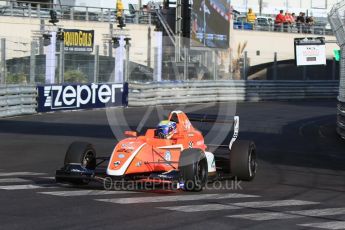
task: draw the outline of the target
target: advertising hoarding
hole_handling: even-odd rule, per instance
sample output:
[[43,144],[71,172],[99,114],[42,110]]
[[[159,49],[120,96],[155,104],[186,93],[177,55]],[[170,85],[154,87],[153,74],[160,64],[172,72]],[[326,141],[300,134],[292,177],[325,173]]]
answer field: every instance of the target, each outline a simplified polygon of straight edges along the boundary
[[88,109],[109,107],[120,106],[125,106],[127,103],[128,87],[128,83],[122,84],[113,84],[107,83],[105,84],[75,84],[53,85],[43,85],[37,86],[38,95],[37,99],[38,107],[38,112],[49,112],[63,110],[71,110]]
[[294,42],[295,48],[295,61],[297,66],[318,65],[326,65],[326,56],[325,39],[322,37],[318,38],[295,38]]
[[89,30],[69,29],[64,29],[64,48],[66,52],[93,52],[94,42],[94,30]]

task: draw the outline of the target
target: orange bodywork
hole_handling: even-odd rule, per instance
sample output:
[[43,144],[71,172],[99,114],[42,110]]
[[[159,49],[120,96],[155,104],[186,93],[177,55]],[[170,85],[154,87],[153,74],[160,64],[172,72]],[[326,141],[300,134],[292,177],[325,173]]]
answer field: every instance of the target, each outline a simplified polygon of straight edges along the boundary
[[[204,138],[200,131],[194,128],[184,112],[177,111],[170,113],[169,120],[177,122],[177,130],[171,139],[161,139],[155,136],[155,129],[148,129],[144,136],[133,137],[127,138],[119,142],[115,148],[110,159],[107,171],[107,174],[113,176],[121,176],[131,174],[135,174],[168,171],[178,168],[178,163],[181,151],[187,148],[198,148],[205,151],[207,146],[204,143]],[[167,163],[168,160],[171,163]]]

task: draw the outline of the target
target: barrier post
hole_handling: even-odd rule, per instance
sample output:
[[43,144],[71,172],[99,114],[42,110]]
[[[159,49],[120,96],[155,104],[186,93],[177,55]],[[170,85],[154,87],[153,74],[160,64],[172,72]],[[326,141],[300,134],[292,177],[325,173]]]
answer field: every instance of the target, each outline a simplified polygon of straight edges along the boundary
[[89,10],[87,6],[86,9],[86,21],[89,21]]
[[59,63],[59,83],[63,83],[64,81],[64,71],[65,67],[64,69],[65,56],[64,45],[64,41],[62,40],[60,40],[60,46]]
[[156,47],[154,47],[154,59],[153,74],[153,81],[158,81],[158,76],[156,75],[158,75],[157,71],[158,65],[158,48]]
[[10,16],[13,16],[13,6],[14,2],[11,1],[10,4]]
[[[139,24],[139,18],[140,14],[138,13],[141,12],[136,10],[135,13],[135,17],[133,18],[135,18],[134,22],[135,24]],[[140,11],[140,8],[139,9]]]
[[37,17],[41,19],[41,5],[39,4],[37,4],[36,13],[37,11]]
[[[112,40],[110,39],[108,42],[108,55],[109,57],[113,57],[113,53]],[[110,38],[112,38],[113,38],[114,34],[113,25],[111,22],[109,25],[109,30]]]
[[277,80],[277,52],[274,52],[274,58],[273,73],[273,79],[276,80]]
[[243,79],[246,80],[247,80],[247,68],[248,62],[247,64],[248,52],[246,51],[244,52],[243,65]]
[[332,80],[335,80],[336,78],[336,61],[337,60],[333,59],[332,64]]
[[147,54],[147,65],[150,69],[151,65],[151,26],[149,26],[148,29],[148,39]]
[[31,47],[30,64],[30,82],[31,84],[35,83],[35,79],[36,65],[36,48],[37,46],[35,41],[32,41],[31,43]]
[[70,20],[74,20],[74,9],[72,6],[70,9]]
[[[39,39],[39,54],[42,55],[44,54],[44,40],[42,36],[40,36]],[[43,34],[45,30],[45,23],[44,19],[41,19],[40,22],[40,34]]]
[[130,79],[128,78],[130,77],[129,70],[130,61],[129,60],[130,49],[130,45],[129,41],[126,41],[126,45],[125,46],[126,52],[125,67],[125,82],[129,82]]
[[184,81],[188,80],[189,70],[188,65],[189,51],[187,47],[184,47],[184,79],[183,79]]
[[29,18],[33,17],[32,16],[32,7],[31,3],[28,3],[28,10]]
[[217,53],[218,52],[214,51],[212,52],[213,72],[213,79],[216,80],[218,79],[218,58]]
[[[111,23],[111,12],[109,9],[108,12],[107,17],[108,15],[107,19],[108,17],[108,22]],[[123,19],[124,21],[125,23],[125,19]],[[123,15],[124,15],[124,14],[123,13]],[[115,16],[114,15],[114,17],[115,17]]]
[[6,66],[6,40],[7,39],[3,38],[1,40],[1,73],[0,84],[5,84],[6,82],[6,73],[7,75]]
[[307,80],[307,67],[305,66],[303,66],[303,79],[304,81]]
[[99,45],[96,45],[95,48],[94,63],[94,77],[93,82],[96,83],[99,81]]

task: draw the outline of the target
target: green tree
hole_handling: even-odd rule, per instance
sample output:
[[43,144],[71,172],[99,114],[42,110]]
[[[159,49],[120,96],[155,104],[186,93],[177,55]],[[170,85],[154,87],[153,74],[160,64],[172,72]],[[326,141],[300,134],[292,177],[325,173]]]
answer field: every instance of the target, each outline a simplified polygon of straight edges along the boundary
[[7,74],[6,81],[7,84],[26,84],[28,83],[27,79],[27,75],[26,77],[25,73],[21,72],[19,73],[12,73],[14,74],[9,73]]
[[82,72],[78,70],[68,70],[70,71],[66,71],[64,75],[64,81],[70,83],[87,83],[88,81],[88,79],[86,75]]

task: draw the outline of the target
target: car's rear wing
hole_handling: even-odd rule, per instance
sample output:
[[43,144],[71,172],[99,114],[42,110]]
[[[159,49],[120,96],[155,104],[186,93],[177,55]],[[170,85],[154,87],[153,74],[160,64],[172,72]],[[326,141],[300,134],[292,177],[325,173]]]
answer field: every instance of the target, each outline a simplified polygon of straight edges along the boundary
[[[234,116],[233,119],[229,119],[229,117],[220,116],[216,115],[202,114],[186,114],[190,121],[202,122],[219,123],[233,123],[233,134],[228,146],[226,146],[227,147],[231,150],[233,143],[237,140],[239,132],[239,116]],[[225,146],[216,146],[219,147],[225,147]],[[213,146],[209,144],[208,144],[208,146]]]

